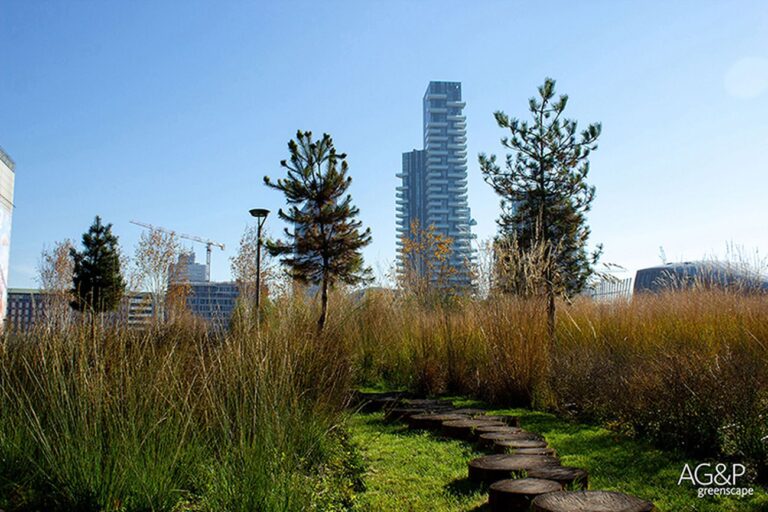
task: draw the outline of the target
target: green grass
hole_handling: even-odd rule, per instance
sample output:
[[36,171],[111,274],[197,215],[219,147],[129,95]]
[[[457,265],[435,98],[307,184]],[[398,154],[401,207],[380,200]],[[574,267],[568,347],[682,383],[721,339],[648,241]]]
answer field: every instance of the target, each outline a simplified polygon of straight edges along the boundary
[[405,511],[411,512],[430,511],[466,511],[482,506],[486,499],[485,494],[477,487],[467,481],[467,461],[482,454],[473,450],[471,446],[463,442],[441,439],[426,432],[409,431],[402,423],[390,424],[383,422],[381,413],[352,415],[347,424],[353,440],[362,454],[365,471],[363,477],[366,490],[357,496],[355,510],[361,512]]
[[[381,414],[354,414],[346,424],[354,442],[361,452],[366,469],[364,475],[366,491],[357,496],[357,509],[361,511],[459,511],[482,510],[487,497],[484,490],[467,481],[467,461],[481,454],[466,443],[446,440],[425,432],[411,432],[401,423],[391,425],[383,422]],[[643,443],[622,437],[601,427],[569,422],[550,414],[520,409],[496,409],[492,413],[518,415],[525,429],[543,434],[551,446],[557,450],[563,464],[585,468],[590,472],[590,489],[610,490],[628,493],[654,502],[661,512],[694,512],[760,511],[768,510],[768,494],[755,485],[756,496],[748,499],[697,498],[695,489],[686,484],[676,485],[684,464],[691,461],[672,453],[655,449]],[[478,402],[464,400],[461,405],[482,405]]]

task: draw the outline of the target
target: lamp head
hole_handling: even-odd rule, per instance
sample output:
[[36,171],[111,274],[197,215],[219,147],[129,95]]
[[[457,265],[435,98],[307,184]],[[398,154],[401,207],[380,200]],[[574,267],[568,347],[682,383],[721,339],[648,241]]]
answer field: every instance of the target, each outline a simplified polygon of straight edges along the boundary
[[255,208],[250,210],[249,209],[249,213],[253,216],[259,219],[264,219],[269,215],[270,211],[271,210],[259,208]]

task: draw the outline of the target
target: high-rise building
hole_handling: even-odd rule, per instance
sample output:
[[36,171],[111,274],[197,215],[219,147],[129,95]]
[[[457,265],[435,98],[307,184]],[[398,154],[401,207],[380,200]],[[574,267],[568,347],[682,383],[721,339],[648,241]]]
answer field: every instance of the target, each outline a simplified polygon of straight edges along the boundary
[[[423,119],[424,149],[403,153],[402,173],[396,175],[402,179],[402,184],[397,189],[397,205],[398,267],[403,271],[405,264],[412,264],[423,275],[425,271],[424,263],[417,261],[406,262],[403,253],[403,239],[418,240],[420,231],[429,229],[452,240],[452,250],[447,264],[453,271],[449,277],[450,284],[456,286],[470,286],[470,266],[473,258],[471,242],[472,238],[470,227],[472,223],[467,194],[466,118],[463,114],[463,103],[460,82],[439,82],[431,81],[423,98]],[[419,226],[419,232],[412,232],[414,225]]]
[[[11,228],[13,205],[15,169],[15,165],[12,159],[0,148],[0,311],[6,311],[9,270],[10,243],[11,237]],[[0,318],[0,327],[2,327],[2,318]]]
[[181,252],[178,256],[177,263],[171,265],[169,273],[169,284],[186,283],[200,283],[208,281],[208,270],[207,265],[195,263],[195,254],[193,250],[186,252]]

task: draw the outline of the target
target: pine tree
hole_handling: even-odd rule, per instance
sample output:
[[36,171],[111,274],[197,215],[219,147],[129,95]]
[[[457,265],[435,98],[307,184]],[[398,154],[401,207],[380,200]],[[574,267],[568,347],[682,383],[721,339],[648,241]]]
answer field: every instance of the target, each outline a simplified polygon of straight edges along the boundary
[[73,277],[73,295],[75,299],[71,304],[72,308],[80,312],[93,313],[101,313],[114,310],[119,304],[124,292],[125,286],[120,267],[120,257],[117,237],[111,232],[112,224],[102,224],[100,216],[96,216],[94,222],[86,233],[82,237],[83,251],[78,251],[73,248],[69,251],[74,262]]
[[502,213],[498,221],[500,242],[514,241],[513,245],[521,250],[543,250],[545,264],[543,279],[547,298],[549,337],[554,338],[555,296],[559,293],[570,296],[582,290],[601,252],[600,246],[591,254],[587,254],[586,245],[590,232],[585,215],[589,210],[596,188],[587,184],[590,153],[598,147],[596,143],[601,131],[600,123],[591,124],[577,136],[577,121],[562,117],[569,97],[562,95],[555,99],[555,81],[548,78],[538,89],[539,97],[529,99],[529,109],[533,119],[531,123],[508,117],[504,112],[497,111],[494,115],[499,127],[510,130],[509,136],[501,138],[502,146],[515,152],[506,156],[504,168],[497,164],[495,156],[480,155],[479,160],[484,178],[501,197]]
[[321,313],[318,323],[318,332],[322,331],[327,317],[329,288],[338,282],[353,285],[368,281],[372,271],[364,266],[361,249],[371,242],[370,227],[361,232],[362,222],[356,219],[359,212],[347,191],[351,183],[345,154],[337,153],[330,135],[326,134],[318,141],[313,141],[311,131],[298,131],[296,138],[288,143],[290,159],[281,161],[281,165],[287,172],[287,177],[272,182],[268,176],[263,177],[265,184],[284,193],[289,206],[287,210],[279,209],[278,216],[283,220],[293,225],[293,229],[285,228],[286,241],[267,241],[267,248],[273,256],[280,256],[292,278],[302,283],[321,285]]

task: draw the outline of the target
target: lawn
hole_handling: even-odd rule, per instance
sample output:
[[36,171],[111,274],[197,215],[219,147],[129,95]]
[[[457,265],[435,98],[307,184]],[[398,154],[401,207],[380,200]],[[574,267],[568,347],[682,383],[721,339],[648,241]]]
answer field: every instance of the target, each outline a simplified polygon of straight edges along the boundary
[[[365,466],[364,478],[366,489],[356,497],[356,511],[458,511],[485,510],[486,494],[483,489],[467,481],[467,461],[482,454],[467,443],[442,439],[429,433],[409,431],[403,423],[389,424],[384,422],[380,413],[351,415],[347,423],[353,441],[361,452]],[[654,502],[661,512],[693,512],[758,511],[768,510],[768,496],[763,489],[756,487],[753,498],[697,498],[695,489],[686,484],[676,485],[686,459],[675,454],[658,450],[600,427],[569,422],[550,414],[520,409],[502,409],[492,413],[519,415],[523,428],[543,434],[551,446],[557,450],[563,464],[586,468],[590,474],[590,488],[625,492]],[[465,401],[466,405],[478,403]]]

